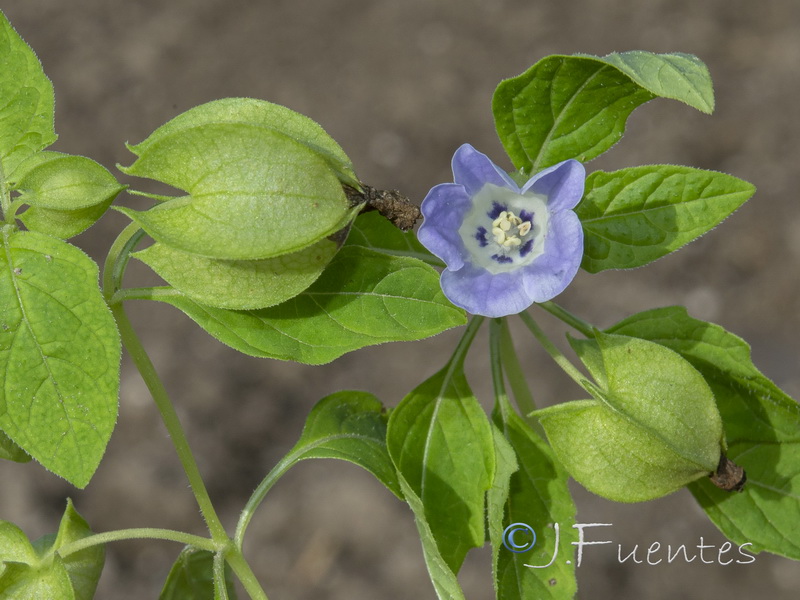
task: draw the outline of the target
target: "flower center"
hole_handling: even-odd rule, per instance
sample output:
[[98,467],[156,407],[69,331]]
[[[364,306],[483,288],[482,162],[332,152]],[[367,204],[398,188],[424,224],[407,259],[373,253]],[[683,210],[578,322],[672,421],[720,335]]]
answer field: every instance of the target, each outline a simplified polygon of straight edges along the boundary
[[507,272],[528,264],[542,254],[549,216],[545,196],[532,193],[519,194],[509,189],[487,183],[473,198],[473,206],[465,216],[459,232],[473,263],[493,273]]

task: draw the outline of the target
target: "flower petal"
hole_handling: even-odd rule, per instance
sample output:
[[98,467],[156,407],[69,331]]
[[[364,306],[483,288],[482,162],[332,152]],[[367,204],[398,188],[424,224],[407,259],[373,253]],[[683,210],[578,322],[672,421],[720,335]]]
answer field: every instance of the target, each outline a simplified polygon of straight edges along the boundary
[[546,169],[538,173],[527,182],[522,188],[523,193],[529,190],[542,195],[548,196],[548,207],[550,211],[568,210],[574,208],[582,198],[584,192],[585,178],[585,168],[578,160],[570,159]]
[[580,266],[583,253],[583,230],[579,219],[573,211],[562,211],[551,214],[551,219],[543,254],[521,270],[524,275],[522,281],[528,296],[535,302],[542,302],[552,299],[563,291],[574,278]]
[[468,253],[459,234],[459,229],[466,213],[472,207],[472,202],[462,185],[447,183],[438,185],[431,189],[421,204],[421,209],[424,219],[417,232],[418,240],[432,253],[444,261],[448,268],[454,271],[460,269],[468,258]]
[[503,170],[498,167],[485,155],[476,150],[469,144],[463,144],[455,153],[452,162],[452,167],[455,183],[463,185],[466,190],[468,196],[472,197],[480,191],[486,183],[490,183],[507,188],[519,193],[519,187]]
[[465,264],[463,268],[456,272],[448,270],[443,271],[441,279],[441,287],[447,298],[454,304],[473,314],[491,317],[500,317],[519,313],[534,303],[523,284],[524,278],[522,269],[493,275],[484,269],[476,267],[471,264]]

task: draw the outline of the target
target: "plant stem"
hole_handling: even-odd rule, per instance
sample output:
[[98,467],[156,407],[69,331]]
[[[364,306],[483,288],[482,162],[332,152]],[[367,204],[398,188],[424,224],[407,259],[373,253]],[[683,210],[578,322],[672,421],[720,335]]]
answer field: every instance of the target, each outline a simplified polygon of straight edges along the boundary
[[208,538],[172,530],[153,528],[135,528],[107,532],[91,535],[66,545],[58,549],[58,554],[63,558],[92,546],[104,544],[111,542],[138,539],[155,539],[171,541],[188,545],[215,553],[219,550],[218,545]]
[[266,593],[264,592],[250,566],[244,558],[241,552],[237,549],[233,548],[226,555],[226,560],[240,581],[252,600],[268,600]]
[[523,312],[519,314],[523,321],[545,350],[562,369],[568,375],[580,386],[589,393],[592,393],[587,385],[587,379],[561,352],[546,336],[539,326],[527,312]]
[[547,301],[537,305],[539,306],[575,329],[587,337],[593,337],[594,327],[589,323],[581,319],[560,306],[551,301]]
[[104,264],[102,279],[102,285],[104,297],[109,305],[116,303],[112,299],[121,286],[121,281],[126,267],[130,258],[130,253],[144,235],[144,231],[135,223],[131,223],[120,233],[110,248]]
[[119,328],[123,343],[147,386],[155,402],[174,445],[204,519],[214,540],[218,543],[227,544],[229,539],[213,506],[195,460],[176,412],[163,385],[121,305],[116,303],[111,308]]

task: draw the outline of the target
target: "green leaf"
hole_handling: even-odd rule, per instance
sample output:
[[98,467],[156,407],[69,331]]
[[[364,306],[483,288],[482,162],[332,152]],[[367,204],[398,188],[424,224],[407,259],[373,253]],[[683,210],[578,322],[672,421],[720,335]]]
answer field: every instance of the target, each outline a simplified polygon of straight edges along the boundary
[[377,251],[397,256],[416,258],[434,266],[442,266],[441,261],[432,255],[417,239],[416,235],[412,232],[404,232],[390,223],[387,219],[376,211],[361,213],[354,222],[346,241],[346,245],[362,246]]
[[20,193],[20,202],[32,206],[64,211],[71,211],[104,204],[113,199],[124,187],[103,166],[88,158],[53,152],[41,152],[22,164],[15,174],[15,179],[12,183],[12,188]]
[[4,172],[9,176],[20,162],[32,154],[53,143],[57,137],[54,130],[54,96],[52,84],[43,72],[41,64],[32,50],[15,31],[5,16],[0,11],[0,55],[2,62],[0,73],[0,97],[2,101],[0,108],[0,160]]
[[309,415],[300,438],[293,448],[273,471],[282,473],[301,460],[313,458],[333,458],[347,461],[360,466],[371,473],[399,498],[403,499],[396,472],[386,447],[386,416],[382,405],[376,397],[366,392],[342,391],[330,395],[319,401]]
[[65,239],[81,233],[101,217],[121,190],[125,188],[102,166],[87,158],[54,152],[39,152],[23,162],[15,172],[10,186],[21,194],[14,200],[17,204],[31,206],[18,217],[30,229]]
[[393,341],[411,341],[428,337],[465,323],[465,313],[451,304],[440,290],[438,273],[430,267],[414,259],[390,256],[360,247],[343,247],[317,281],[303,293],[277,306],[254,311],[231,311],[200,305],[177,293],[157,295],[154,299],[172,304],[184,312],[211,335],[239,351],[254,356],[290,360],[308,364],[325,364],[346,353],[365,346]]
[[115,322],[103,299],[97,284],[98,270],[94,262],[76,247],[39,233],[15,231],[8,226],[3,229],[3,264],[0,273],[0,370],[6,375],[0,393],[0,427],[13,441],[44,466],[79,487],[85,487],[98,465],[116,421],[119,380],[120,344]]
[[495,470],[492,484],[486,495],[487,530],[492,550],[492,568],[495,593],[499,598],[498,573],[498,564],[503,539],[505,510],[509,495],[511,475],[520,468],[513,448],[496,425],[492,424],[492,432],[494,445],[495,463]]
[[414,515],[421,542],[426,565],[433,585],[439,600],[465,600],[463,592],[456,576],[439,549],[436,538],[427,516],[426,507],[413,488],[406,480],[401,473],[397,473],[402,492]]
[[616,143],[623,135],[627,118],[635,108],[656,97],[672,98],[686,103],[704,112],[713,110],[713,92],[707,67],[695,57],[684,54],[653,54],[645,52],[625,52],[600,58],[586,55],[572,56],[550,56],[542,59],[521,75],[501,82],[494,94],[492,104],[496,128],[504,147],[517,168],[527,173],[533,173],[567,159],[573,158],[585,162],[602,154]]
[[76,511],[69,500],[56,535],[47,535],[31,544],[22,531],[11,523],[0,521],[0,599],[15,600],[40,600],[44,599],[71,600],[92,600],[104,563],[104,547],[100,545],[89,547],[62,558],[58,553],[59,549],[93,534],[84,520]]
[[451,570],[457,573],[469,549],[483,545],[485,538],[485,495],[492,485],[494,477],[494,444],[488,419],[469,387],[463,372],[463,355],[453,360],[442,370],[410,392],[391,413],[387,433],[387,444],[392,460],[424,507],[425,518],[431,529],[440,553]]
[[[658,344],[636,338],[598,333],[595,337],[602,359],[606,385],[603,389],[590,385],[596,399],[562,403],[536,412],[559,459],[574,478],[592,492],[616,501],[625,502],[643,501],[666,495],[695,480],[716,471],[724,442],[721,420],[711,391],[700,373],[676,353]],[[587,365],[596,365],[596,353],[592,353]],[[583,345],[574,345],[576,352],[582,357]]]
[[[69,576],[76,600],[92,600],[104,565],[105,555],[105,549],[103,545],[94,545],[69,555],[63,559],[63,563]],[[49,552],[57,551],[67,545],[92,535],[92,531],[81,515],[75,510],[71,500],[68,500],[67,507],[61,521],[57,535]]]
[[293,297],[309,287],[319,276],[336,253],[340,245],[336,240],[326,238],[308,247],[293,253],[262,260],[236,261],[208,258],[180,251],[160,243],[156,243],[144,250],[132,255],[149,266],[172,286],[195,302],[219,308],[243,310],[258,309],[276,305]]
[[155,240],[183,251],[211,258],[234,260],[258,260],[300,250],[347,226],[360,209],[351,206],[335,173],[323,156],[275,129],[244,123],[214,123],[183,129],[167,134],[147,146],[133,165],[123,170],[126,174],[158,180],[186,191],[190,195],[169,200],[142,212],[126,208],[119,209],[141,226]]
[[720,223],[753,195],[755,188],[750,183],[722,173],[672,165],[655,165],[624,169],[610,173],[596,171],[587,178],[585,196],[576,209],[584,230],[584,253],[582,268],[593,273],[608,269],[632,268],[642,266],[675,250],[702,235]]
[[129,149],[138,156],[143,155],[152,146],[171,134],[191,128],[209,124],[230,123],[239,123],[255,125],[276,131],[293,139],[321,156],[337,174],[342,182],[358,189],[358,180],[354,172],[351,161],[336,141],[328,135],[320,125],[311,119],[286,107],[261,100],[249,98],[225,98],[200,105],[182,113],[154,131],[146,140],[136,145],[129,145]]
[[552,449],[514,411],[503,397],[504,410],[495,410],[494,417],[496,425],[501,428],[516,455],[519,470],[510,475],[510,492],[498,511],[505,516],[503,523],[506,527],[514,523],[523,523],[532,527],[536,533],[536,542],[529,552],[513,553],[502,545],[503,525],[492,537],[493,552],[497,554],[495,584],[498,600],[526,600],[530,598],[572,599],[576,592],[575,568],[572,543],[578,537],[572,526],[575,521],[576,509],[567,485],[568,475],[556,459]]
[[0,459],[10,460],[16,462],[22,463],[31,461],[31,457],[0,430]]
[[717,325],[691,318],[683,307],[667,307],[640,313],[618,323],[608,330],[650,340],[678,352],[702,374],[714,392],[728,440],[728,457],[745,469],[747,478],[743,491],[735,494],[718,489],[705,480],[690,484],[690,489],[711,519],[727,537],[738,544],[750,543],[752,552],[765,550],[795,559],[800,559],[800,413],[800,406],[759,371],[752,362],[749,347],[745,341]]
[[[213,573],[214,565],[214,553],[189,547],[185,547],[171,569],[158,600],[208,600],[216,598]],[[226,564],[225,573],[226,592],[229,598],[235,600],[237,597],[230,568]]]

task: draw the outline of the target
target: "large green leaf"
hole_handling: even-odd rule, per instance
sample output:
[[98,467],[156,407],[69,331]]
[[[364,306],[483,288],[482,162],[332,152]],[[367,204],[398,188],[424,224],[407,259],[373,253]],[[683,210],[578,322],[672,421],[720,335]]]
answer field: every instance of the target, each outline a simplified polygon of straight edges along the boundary
[[4,15],[0,12],[0,97],[0,159],[5,175],[10,176],[20,162],[37,151],[53,143],[57,137],[54,130],[54,96],[52,84],[45,75],[38,59],[31,49],[14,30]]
[[145,211],[119,208],[157,241],[185,252],[226,260],[258,260],[300,250],[347,226],[358,212],[348,201],[336,173],[324,156],[276,129],[248,123],[223,122],[178,129],[146,145],[133,165],[123,170],[126,174],[158,180],[185,191],[190,195],[171,199]]
[[585,162],[605,152],[622,137],[628,116],[636,107],[656,97],[674,98],[709,114],[714,108],[713,92],[707,67],[695,57],[684,54],[656,54],[636,51],[597,57],[585,55],[573,56],[550,56],[542,59],[521,75],[501,82],[494,94],[492,105],[497,131],[504,146],[516,167],[527,173],[533,173],[566,159],[573,158]]
[[258,309],[276,305],[293,297],[309,287],[319,276],[336,253],[340,245],[336,240],[325,238],[315,244],[292,253],[261,260],[227,260],[208,258],[184,252],[158,242],[132,255],[148,265],[176,289],[198,303],[220,308],[243,310]]
[[469,549],[483,545],[485,538],[485,494],[493,484],[495,464],[494,443],[488,419],[469,387],[463,372],[463,354],[451,360],[446,367],[410,392],[391,413],[387,434],[387,445],[394,464],[424,506],[425,518],[431,529],[439,551],[451,570],[457,573]]
[[434,266],[444,266],[441,261],[432,255],[418,240],[414,232],[403,232],[376,211],[361,213],[355,220],[346,240],[346,244],[365,247],[388,254],[416,258]]
[[323,364],[353,350],[370,345],[393,341],[410,341],[428,337],[466,322],[464,312],[451,304],[440,290],[438,272],[416,259],[390,256],[361,247],[351,246],[341,250],[316,282],[303,293],[275,307],[251,311],[232,311],[201,305],[177,293],[158,294],[154,299],[172,304],[184,312],[213,336],[241,352],[255,356],[291,360],[308,364]]
[[702,480],[690,485],[690,489],[711,519],[725,535],[738,544],[750,543],[754,551],[765,550],[800,560],[800,406],[760,372],[752,363],[749,346],[740,338],[717,325],[691,318],[683,307],[667,307],[637,314],[615,325],[609,331],[651,340],[678,352],[704,376],[714,392],[728,440],[728,457],[745,469],[747,480],[742,493],[730,494]]
[[592,273],[608,269],[632,268],[644,265],[679,248],[715,227],[753,195],[755,188],[749,183],[724,173],[671,165],[656,165],[624,169],[610,173],[596,171],[587,178],[585,196],[576,209],[584,230],[584,254],[582,267]]
[[528,552],[512,552],[502,544],[497,532],[492,539],[493,550],[497,555],[495,582],[498,600],[526,600],[530,598],[568,600],[573,598],[576,591],[575,564],[572,558],[576,533],[572,526],[575,521],[576,510],[567,485],[568,475],[557,461],[553,452],[546,442],[514,412],[506,398],[500,398],[493,417],[496,425],[501,428],[512,448],[520,469],[510,475],[510,489],[501,506],[494,509],[500,511],[505,528],[518,522],[530,526],[536,533],[536,542]]
[[177,132],[202,125],[224,123],[240,123],[256,125],[271,129],[290,137],[323,157],[337,174],[341,181],[354,187],[358,187],[358,181],[351,162],[337,142],[326,133],[322,127],[311,119],[286,107],[258,99],[246,98],[225,98],[203,104],[182,113],[154,131],[147,139],[137,145],[129,145],[129,149],[138,156],[143,155],[149,148],[168,136]]
[[[585,363],[592,371],[602,367],[603,377],[594,377],[602,387],[591,386],[595,399],[561,403],[536,412],[559,459],[574,478],[592,492],[616,501],[631,502],[648,500],[670,493],[691,482],[716,471],[724,441],[721,421],[711,391],[700,373],[678,354],[658,344],[632,337],[598,333],[594,340],[573,341],[573,346],[580,357],[589,356]],[[597,344],[602,362],[597,362]]]
[[0,427],[13,441],[44,466],[79,487],[85,487],[98,465],[116,422],[119,380],[120,342],[115,322],[103,299],[97,284],[98,270],[94,262],[81,251],[73,246],[36,232],[20,232],[7,225],[2,232],[3,249],[0,282],[0,368],[5,375],[0,392]]

